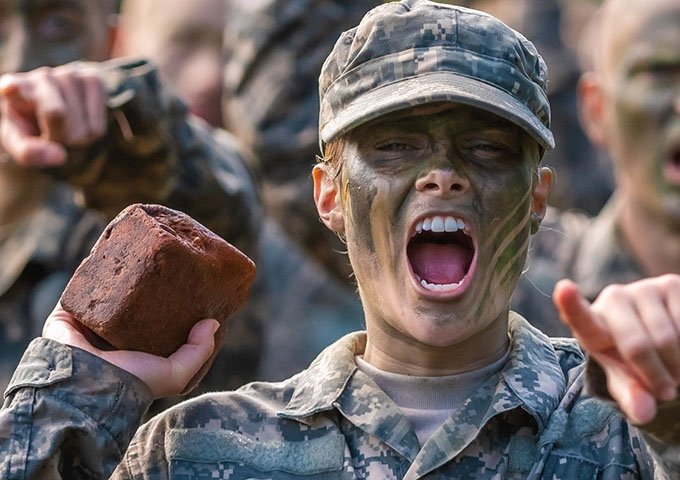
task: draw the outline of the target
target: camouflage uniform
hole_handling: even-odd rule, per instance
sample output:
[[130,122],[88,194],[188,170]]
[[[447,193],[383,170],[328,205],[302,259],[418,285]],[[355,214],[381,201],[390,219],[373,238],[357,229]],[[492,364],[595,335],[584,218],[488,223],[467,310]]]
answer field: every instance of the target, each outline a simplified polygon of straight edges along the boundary
[[576,282],[584,296],[593,302],[603,288],[612,283],[629,283],[646,277],[621,236],[617,223],[619,200],[615,194],[597,217],[591,218],[576,212],[560,212],[550,209],[537,235],[532,238],[526,271],[521,278],[513,295],[511,308],[527,318],[548,335],[570,335],[568,328],[561,322],[552,300],[552,292],[558,280],[568,278]]
[[363,310],[357,294],[349,289],[301,250],[271,218],[265,221],[261,237],[260,262],[257,269],[263,283],[260,287],[264,289],[262,301],[267,308],[265,343],[257,378],[261,380],[274,381],[285,379],[303,369],[328,345],[349,332],[364,328]]
[[[566,479],[679,478],[680,458],[673,449],[680,441],[680,400],[664,407],[669,422],[656,427],[654,438],[629,425],[612,405],[584,393],[584,356],[574,340],[550,340],[516,314],[510,314],[511,353],[502,371],[487,381],[421,445],[404,414],[367,375],[357,369],[354,356],[363,354],[367,336],[362,332],[352,334],[329,346],[308,369],[282,383],[252,383],[234,392],[209,394],[184,403],[147,422],[136,434],[112,478],[235,479],[374,479],[379,480],[424,478],[489,479]],[[40,476],[59,467],[63,478],[106,477],[119,461],[149,400],[146,388],[128,374],[84,352],[40,338],[32,344],[14,378],[0,416],[0,475],[5,479],[60,478],[55,476]],[[96,377],[104,390],[97,391],[89,380]]]
[[250,0],[228,0],[224,45],[225,54],[224,97],[226,127],[253,153],[254,168],[261,179],[263,205],[293,241],[317,262],[326,268],[342,282],[348,282],[351,272],[347,259],[336,251],[344,251],[344,246],[335,235],[321,224],[313,201],[310,172],[318,152],[318,121],[319,115],[318,76],[323,62],[341,33],[357,24],[366,11],[384,1],[378,0],[267,0],[254,2]]
[[24,351],[32,339],[40,335],[45,318],[50,313],[73,272],[80,262],[85,257],[103,229],[105,222],[102,216],[93,211],[82,209],[75,201],[73,189],[59,183],[53,183],[43,202],[28,216],[22,219],[0,243],[0,389],[4,391]]
[[[59,468],[69,478],[107,476],[129,446],[112,478],[326,478],[361,479],[432,478],[541,478],[552,479],[595,478],[673,478],[678,476],[678,401],[663,406],[663,422],[644,434],[629,425],[611,405],[586,394],[584,384],[599,392],[601,375],[591,382],[584,380],[584,364],[597,373],[573,340],[550,340],[513,313],[509,319],[511,351],[503,370],[480,386],[422,447],[403,413],[354,362],[365,351],[366,333],[351,334],[328,347],[307,370],[281,383],[254,383],[230,393],[213,393],[184,403],[153,419],[128,443],[149,399],[147,389],[129,375],[84,352],[44,339],[35,340],[16,374],[0,415],[0,440],[5,459],[0,474],[37,478]],[[326,93],[320,136],[327,142],[370,119],[406,106],[434,101],[465,101],[513,120],[546,148],[551,146],[544,65],[528,43],[479,13],[414,1],[386,4],[381,11],[395,13],[388,21],[346,34],[337,45],[340,53],[329,60],[328,69],[341,73],[323,84],[321,93]],[[360,61],[382,49],[365,48],[369,34],[374,48],[405,41],[405,47],[386,64]],[[363,94],[373,100],[395,101],[378,113],[369,102],[355,102]],[[473,47],[474,52],[450,47],[453,41]],[[391,95],[403,87],[410,95],[405,99]],[[89,380],[93,376],[102,379],[95,390]],[[459,81],[460,91],[452,91],[454,77]],[[393,81],[406,72],[409,81]],[[438,75],[447,68],[458,75]],[[374,68],[357,73],[357,65]],[[473,78],[476,90],[465,89]],[[405,24],[424,19],[426,25]],[[375,11],[371,19],[385,20]]]
[[263,202],[269,220],[261,241],[263,256],[258,266],[258,283],[255,294],[270,308],[265,317],[266,341],[259,378],[269,380],[282,379],[302,369],[327,345],[344,334],[361,327],[362,309],[350,279],[351,271],[341,241],[320,222],[314,202],[310,172],[318,152],[318,77],[321,66],[341,32],[355,25],[365,12],[383,0],[269,0],[254,2],[250,0],[227,0],[225,36],[224,110],[227,127],[253,155],[249,158],[260,182]]
[[[44,320],[56,303],[66,283],[79,263],[87,254],[106,222],[94,209],[101,211],[109,220],[129,203],[142,202],[161,203],[186,212],[255,258],[260,224],[260,211],[256,191],[235,140],[227,132],[213,131],[196,119],[187,119],[186,107],[171,93],[161,87],[156,70],[143,61],[112,61],[101,64],[86,64],[97,68],[105,82],[109,95],[108,103],[111,128],[103,139],[87,149],[71,149],[67,164],[50,172],[57,178],[68,182],[82,192],[86,205],[94,210],[85,210],[76,204],[72,189],[56,181],[42,206],[7,238],[0,243],[0,258],[4,267],[0,270],[0,388],[4,390],[14,369],[30,340],[40,334]],[[198,390],[235,388],[255,378],[262,338],[261,317],[252,309],[236,317],[231,321],[229,339]],[[155,410],[169,402],[154,405]]]

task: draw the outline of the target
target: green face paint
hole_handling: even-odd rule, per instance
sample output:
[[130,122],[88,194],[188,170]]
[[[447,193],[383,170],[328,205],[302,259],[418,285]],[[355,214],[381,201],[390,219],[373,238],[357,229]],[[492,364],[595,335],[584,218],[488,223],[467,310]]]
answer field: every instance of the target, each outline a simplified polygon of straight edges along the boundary
[[655,0],[650,2],[636,2],[622,7],[623,18],[606,38],[607,54],[601,73],[605,95],[604,133],[608,150],[615,164],[619,191],[631,202],[641,206],[652,220],[675,226],[676,231],[680,226],[680,51],[680,3],[667,0]]
[[56,66],[81,59],[99,61],[109,59],[109,26],[107,21],[113,12],[113,2],[98,0],[80,0],[58,1],[36,0],[0,0],[0,12],[3,24],[3,35],[0,41],[0,73],[31,70],[43,66]]
[[[348,251],[369,323],[387,325],[405,336],[426,343],[454,342],[467,337],[506,315],[510,296],[523,267],[528,244],[533,173],[536,167],[536,156],[528,154],[526,134],[510,123],[482,110],[459,105],[450,105],[444,111],[419,115],[417,108],[370,123],[348,134],[344,156],[342,190]],[[466,227],[415,247],[417,224],[425,219],[438,216],[449,221],[460,220]],[[462,280],[429,280],[419,277],[420,267],[435,277],[463,276]],[[450,246],[445,236],[456,237],[462,245]],[[439,284],[459,283],[463,286],[440,288]],[[422,280],[431,285],[424,288]]]

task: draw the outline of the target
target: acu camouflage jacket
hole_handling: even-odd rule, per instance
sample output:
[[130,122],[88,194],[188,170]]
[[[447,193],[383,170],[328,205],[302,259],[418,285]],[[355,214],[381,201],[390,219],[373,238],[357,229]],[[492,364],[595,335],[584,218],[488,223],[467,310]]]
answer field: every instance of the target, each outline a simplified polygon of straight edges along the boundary
[[644,434],[628,424],[611,404],[584,394],[584,356],[574,340],[550,340],[516,314],[510,314],[511,353],[503,370],[484,384],[422,446],[399,408],[355,364],[355,356],[363,352],[367,336],[363,332],[351,333],[326,349],[305,371],[281,383],[253,383],[233,392],[208,394],[176,406],[143,425],[125,451],[150,398],[140,381],[87,353],[39,338],[28,350],[11,384],[0,417],[0,477],[7,479],[60,478],[106,478],[120,461],[111,478],[157,479],[369,479],[380,480],[425,478],[436,479],[596,479],[678,478],[680,468],[678,424],[680,401],[665,406],[665,423],[654,429],[654,435]]
[[[48,171],[57,179],[44,201],[5,238],[0,239],[0,391],[4,391],[14,370],[30,341],[40,334],[45,318],[54,306],[74,270],[90,250],[106,223],[131,202],[160,203],[187,213],[256,259],[262,216],[256,187],[247,168],[243,152],[233,137],[225,131],[212,129],[206,123],[191,117],[182,101],[161,83],[157,70],[146,61],[126,59],[99,63],[77,62],[73,65],[96,69],[105,84],[108,96],[109,129],[103,138],[87,148],[71,148],[65,166]],[[206,390],[236,388],[255,378],[263,338],[261,316],[252,308],[239,314],[230,324],[230,337],[199,388]],[[74,191],[79,191],[84,199],[85,206],[75,201]],[[154,411],[169,404],[168,400],[155,404]]]

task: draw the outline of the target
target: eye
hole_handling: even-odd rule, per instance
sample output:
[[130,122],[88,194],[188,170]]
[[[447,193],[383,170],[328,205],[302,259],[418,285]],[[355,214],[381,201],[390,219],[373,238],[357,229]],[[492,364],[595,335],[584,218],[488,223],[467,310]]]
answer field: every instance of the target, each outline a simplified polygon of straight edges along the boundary
[[680,74],[680,61],[650,61],[650,62],[634,66],[631,70],[631,76],[638,76],[651,79],[662,79],[671,77]]
[[398,141],[390,141],[377,145],[376,148],[377,150],[387,152],[391,152],[410,151],[415,149],[415,147],[407,143],[402,142]]
[[508,155],[512,153],[512,149],[508,146],[502,143],[485,141],[469,142],[463,146],[463,150],[471,154],[490,157],[493,156]]
[[37,30],[42,38],[48,41],[62,41],[69,40],[78,36],[82,30],[79,15],[73,11],[55,10],[47,10],[37,21]]
[[486,142],[481,142],[467,147],[468,150],[471,150],[485,152],[495,152],[504,151],[507,149],[499,145]]
[[487,136],[483,138],[474,137],[463,141],[459,144],[460,152],[471,161],[483,164],[496,163],[504,165],[514,164],[514,160],[521,158],[521,147],[516,140],[511,139],[491,138]]

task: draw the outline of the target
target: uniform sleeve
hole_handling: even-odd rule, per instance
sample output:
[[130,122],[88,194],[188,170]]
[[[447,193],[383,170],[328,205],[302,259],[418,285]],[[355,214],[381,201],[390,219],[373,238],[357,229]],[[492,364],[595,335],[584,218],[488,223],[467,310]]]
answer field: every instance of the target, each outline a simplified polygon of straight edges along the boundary
[[5,394],[4,403],[0,412],[0,478],[7,480],[18,479],[73,479],[108,478],[124,454],[151,401],[151,396],[146,386],[134,376],[82,350],[39,337],[27,349]]
[[232,136],[225,131],[213,129],[204,122],[189,115],[183,102],[160,81],[157,70],[144,60],[114,60],[98,64],[87,64],[89,68],[96,67],[105,84],[108,94],[108,131],[104,138],[88,148],[70,149],[67,164],[54,173],[81,190],[87,206],[102,211],[109,220],[131,203],[160,203],[187,213],[248,254],[253,256],[260,225],[259,199],[243,153]]
[[[656,480],[675,479],[680,478],[680,399],[659,404],[657,415],[654,420],[648,424],[630,429],[631,435],[631,444],[636,451],[641,470],[647,475],[642,478],[652,478]],[[586,389],[590,394],[607,401],[613,401],[606,388],[606,376],[599,364],[592,359],[588,359],[586,369]]]

